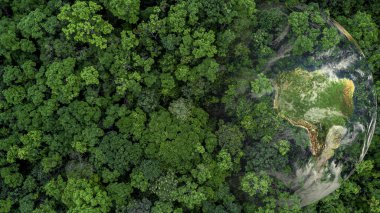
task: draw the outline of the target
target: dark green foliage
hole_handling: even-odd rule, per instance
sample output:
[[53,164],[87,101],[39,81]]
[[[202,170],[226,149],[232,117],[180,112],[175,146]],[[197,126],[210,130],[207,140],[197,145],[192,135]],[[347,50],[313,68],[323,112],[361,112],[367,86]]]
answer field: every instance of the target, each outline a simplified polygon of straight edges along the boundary
[[[264,137],[263,141],[260,142],[251,147],[247,147],[245,151],[245,158],[247,159],[246,170],[249,171],[259,171],[263,169],[266,170],[270,170],[274,171],[284,169],[288,164],[288,156],[281,154],[275,144],[271,142],[265,141],[266,137]],[[271,138],[268,139],[271,140]]]
[[[301,210],[298,199],[268,174],[259,172],[264,169],[272,171],[288,168],[293,147],[292,142],[273,137],[284,123],[272,110],[273,102],[264,96],[272,93],[271,73],[264,66],[276,53],[284,29],[288,25],[293,37],[286,38],[294,42],[293,53],[300,55],[307,54],[314,49],[327,50],[338,44],[340,38],[337,31],[323,25],[322,17],[330,14],[346,28],[359,43],[373,70],[378,91],[380,91],[379,73],[380,63],[379,41],[380,5],[377,1],[324,1],[319,5],[295,0],[285,1],[284,8],[272,7],[272,1],[232,0],[145,1],[133,0],[95,0],[91,1],[43,0],[0,0],[0,212],[151,212],[155,213],[182,212],[324,212],[380,212],[379,143],[378,129],[365,161],[357,166],[357,172],[337,191],[322,201]],[[291,200],[280,204],[281,200]],[[290,12],[288,17],[283,10]]]
[[[288,19],[291,30],[296,34],[293,51],[296,55],[301,55],[312,51],[317,48],[322,50],[326,50],[330,49],[334,47],[339,43],[340,37],[337,30],[328,26],[324,23],[323,16],[329,15],[321,12],[320,13],[318,6],[314,4],[310,4],[305,11],[299,12],[295,11],[290,14]],[[315,26],[321,26],[319,31]]]
[[238,126],[226,124],[222,124],[218,131],[217,130],[216,134],[218,137],[219,146],[228,150],[232,155],[236,155],[240,152],[243,145],[242,142],[244,138],[244,136],[238,127]]
[[109,132],[103,138],[98,147],[91,149],[91,161],[97,170],[102,171],[107,168],[112,171],[116,171],[119,175],[123,175],[125,172],[130,170],[131,165],[136,165],[138,164],[142,154],[141,148],[139,144],[133,144],[129,141],[127,137],[121,134],[117,134],[116,132]]

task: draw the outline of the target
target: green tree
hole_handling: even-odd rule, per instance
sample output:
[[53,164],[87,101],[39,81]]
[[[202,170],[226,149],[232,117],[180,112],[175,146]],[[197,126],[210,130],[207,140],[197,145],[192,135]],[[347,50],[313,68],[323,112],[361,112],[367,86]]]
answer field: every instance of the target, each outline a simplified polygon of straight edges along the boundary
[[248,195],[253,196],[257,194],[261,195],[265,195],[268,193],[272,181],[268,175],[264,173],[256,174],[252,172],[249,172],[244,175],[241,181],[241,187],[244,192],[248,193]]
[[113,0],[109,1],[101,0],[101,1],[109,11],[113,13],[113,15],[114,15],[119,18],[127,21],[132,24],[133,24],[137,22],[139,18],[140,6],[140,0]]
[[23,178],[22,174],[20,174],[18,170],[20,170],[15,166],[11,166],[7,167],[4,167],[0,169],[0,177],[1,177],[4,184],[10,187],[15,188],[19,186],[23,183]]
[[8,199],[0,200],[0,206],[1,212],[10,212],[12,207],[12,203],[13,204],[11,199],[9,197]]
[[158,213],[173,212],[173,208],[171,203],[163,202],[155,202],[155,203],[151,210],[152,213]]
[[80,212],[84,211],[89,212],[108,212],[110,209],[111,202],[106,192],[101,189],[100,186],[95,183],[82,179],[68,179],[66,186],[62,193],[62,201],[68,208],[68,212]]
[[62,7],[59,15],[57,16],[59,20],[64,21],[67,23],[66,27],[62,29],[68,39],[74,38],[75,41],[83,42],[87,42],[100,48],[103,49],[107,47],[107,40],[104,36],[111,33],[113,29],[112,25],[105,21],[104,21],[102,17],[96,13],[102,9],[103,7],[91,1],[87,2],[80,1],[76,1],[72,6],[67,4]]
[[47,16],[44,12],[39,9],[36,9],[28,14],[27,16],[24,16],[18,24],[17,27],[21,32],[24,37],[28,38],[30,37],[35,39],[42,38],[44,35],[43,24],[43,20],[45,20]]
[[152,113],[151,118],[147,129],[144,133],[142,140],[149,144],[146,149],[146,153],[149,158],[153,158],[165,163],[163,164],[179,171],[185,171],[190,169],[194,163],[200,161],[200,153],[204,152],[204,148],[202,144],[205,137],[205,132],[202,128],[206,125],[204,118],[207,118],[207,114],[204,111],[200,110],[193,114],[197,116],[185,122],[173,118],[173,116],[167,111],[162,110],[157,113]]
[[177,192],[178,194],[178,198],[177,196],[178,201],[184,203],[184,205],[191,209],[192,209],[196,206],[199,206],[203,201],[207,200],[207,199],[206,195],[202,192],[200,187],[198,187],[198,185],[192,182],[186,182],[186,185],[183,186],[178,188]]
[[177,198],[178,192],[177,194],[178,181],[174,173],[169,171],[166,175],[159,177],[152,187],[152,192],[156,194],[162,202],[163,201],[167,201],[171,202],[176,200]]
[[307,37],[308,36],[300,35],[296,40],[294,44],[294,48],[293,50],[295,54],[300,55],[301,55],[306,52],[310,52],[312,51],[315,44],[314,44],[313,40]]
[[128,204],[127,209],[126,207],[126,212],[139,212],[146,213],[150,212],[151,206],[152,206],[152,202],[149,200],[145,198],[141,199],[143,200],[131,200]]
[[142,172],[136,171],[138,172],[132,172],[130,176],[131,180],[131,186],[135,188],[141,190],[139,191],[145,192],[148,188],[149,184],[145,177],[144,176]]
[[205,28],[200,28],[200,29],[194,32],[193,37],[194,41],[193,42],[194,50],[193,48],[192,53],[197,60],[197,58],[206,57],[212,57],[217,53],[217,49],[216,48],[213,44],[215,40],[215,35],[213,31],[210,31],[206,32]]
[[6,89],[2,92],[6,100],[9,104],[18,105],[16,104],[21,104],[22,102],[26,97],[26,92],[24,88],[25,87],[17,86],[13,86]]
[[288,19],[289,23],[296,35],[300,36],[305,34],[307,32],[309,24],[309,13],[307,12],[293,12],[289,15]]
[[75,59],[71,58],[67,58],[60,62],[55,62],[50,65],[45,73],[46,77],[46,84],[51,90],[53,96],[58,100],[63,103],[70,103],[73,99],[79,95],[80,87],[80,79],[74,72],[75,63]]
[[328,50],[329,49],[337,45],[340,41],[340,37],[337,30],[333,28],[324,28],[322,33],[323,35],[321,42],[322,44],[322,49]]
[[172,102],[169,107],[169,111],[178,119],[184,121],[191,116],[191,110],[193,106],[192,105],[188,100],[181,98],[177,100]]
[[0,21],[0,54],[4,57],[9,61],[12,59],[11,56],[12,53],[20,49],[20,39],[17,37],[16,32],[17,27],[16,22],[11,20],[8,18],[1,18]]
[[238,126],[231,124],[222,124],[219,128],[219,129],[216,133],[218,140],[219,146],[228,150],[231,155],[235,156],[239,154],[240,153],[243,146],[244,135],[243,134],[240,130]]
[[27,135],[20,136],[19,140],[21,141],[21,145],[19,146],[12,146],[8,152],[7,155],[7,161],[11,163],[15,162],[17,160],[15,159],[27,160],[31,162],[34,162],[40,158],[39,154],[40,150],[39,148],[42,144],[43,143],[41,131],[31,131],[26,134]]
[[88,85],[95,84],[95,85],[99,84],[99,79],[98,81],[99,75],[99,74],[97,70],[92,66],[88,67],[86,67],[81,71],[80,75],[83,80],[84,80],[86,85]]
[[104,169],[104,165],[111,169],[111,171],[117,171],[121,175],[130,170],[132,166],[138,164],[142,155],[142,151],[140,145],[131,143],[125,135],[119,134],[115,132],[110,132],[106,135],[105,135],[99,143],[99,145],[91,149],[91,155],[90,159],[92,164],[100,171]]
[[290,148],[290,144],[289,141],[285,140],[279,140],[276,145],[281,155],[285,155],[289,152]]
[[273,91],[273,87],[272,84],[269,79],[265,77],[265,75],[261,73],[261,74],[258,75],[257,79],[251,82],[251,90],[255,97],[261,97],[264,95],[269,94]]
[[118,207],[126,206],[128,198],[132,197],[131,196],[132,190],[133,192],[131,185],[126,183],[112,183],[107,186],[107,193],[111,200],[113,200],[116,204],[117,208]]

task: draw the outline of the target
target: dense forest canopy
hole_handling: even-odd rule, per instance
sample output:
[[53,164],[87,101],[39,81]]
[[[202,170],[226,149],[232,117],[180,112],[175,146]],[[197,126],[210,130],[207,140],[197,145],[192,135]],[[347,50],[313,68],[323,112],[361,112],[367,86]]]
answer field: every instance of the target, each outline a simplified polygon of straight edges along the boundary
[[[96,0],[89,1],[59,0],[0,0],[0,212],[166,212],[380,212],[380,128],[376,129],[374,138],[365,160],[356,166],[356,172],[336,191],[317,203],[304,207],[300,207],[300,200],[286,186],[263,171],[268,168],[284,168],[288,167],[289,141],[272,139],[273,133],[282,121],[272,111],[272,100],[264,97],[251,102],[238,99],[243,90],[249,90],[257,98],[273,90],[264,72],[276,52],[276,39],[280,38],[286,25],[295,34],[292,54],[301,55],[309,52],[318,45],[325,49],[336,45],[336,31],[327,29],[317,32],[308,26],[320,22],[318,14],[328,14],[343,26],[356,40],[367,59],[380,95],[380,0],[337,1],[277,0],[272,1],[250,0]],[[242,81],[241,73],[250,73],[250,77]],[[289,11],[289,16],[283,14],[283,10]]]

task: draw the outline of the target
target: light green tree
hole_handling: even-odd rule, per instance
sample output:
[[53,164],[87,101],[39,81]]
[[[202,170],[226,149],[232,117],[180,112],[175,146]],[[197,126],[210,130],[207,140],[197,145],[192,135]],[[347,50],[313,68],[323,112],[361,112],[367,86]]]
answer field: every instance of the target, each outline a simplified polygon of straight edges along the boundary
[[87,2],[81,1],[76,1],[72,6],[67,4],[62,7],[59,15],[57,16],[59,20],[63,21],[68,24],[62,30],[65,34],[68,39],[74,38],[75,41],[83,42],[85,43],[87,42],[100,48],[103,49],[107,47],[107,40],[104,36],[111,33],[113,29],[112,25],[110,24],[101,17],[102,16],[95,13],[99,12],[103,7],[91,1]]
[[241,181],[241,187],[244,192],[248,193],[248,195],[253,196],[257,194],[262,195],[266,195],[270,189],[270,186],[272,181],[268,175],[264,173],[257,174],[253,172],[247,172],[243,177]]
[[280,154],[284,156],[285,155],[289,152],[290,148],[290,144],[289,141],[285,140],[279,140],[276,144],[276,148],[277,146],[279,153],[280,151]]
[[102,190],[99,185],[96,184],[83,179],[69,179],[63,192],[62,197],[62,202],[69,208],[67,212],[108,212],[110,209],[110,203],[111,205],[110,199],[105,191]]
[[137,22],[139,18],[140,6],[140,0],[102,0],[100,1],[104,4],[105,8],[112,12],[115,16],[128,22],[132,24],[136,23]]
[[86,85],[88,85],[95,84],[95,85],[99,84],[99,79],[98,81],[99,74],[97,70],[92,66],[88,66],[90,67],[86,67],[81,71],[80,75],[83,80],[84,80]]

